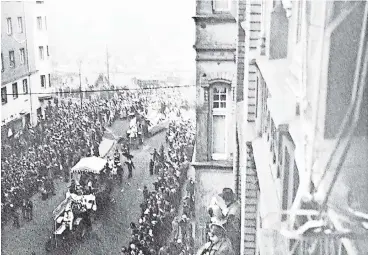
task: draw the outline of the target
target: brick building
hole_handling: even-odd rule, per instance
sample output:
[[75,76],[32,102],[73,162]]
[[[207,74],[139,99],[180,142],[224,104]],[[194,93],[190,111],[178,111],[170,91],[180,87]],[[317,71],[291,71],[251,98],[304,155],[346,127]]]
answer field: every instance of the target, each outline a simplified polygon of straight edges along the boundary
[[[351,237],[331,239],[322,234],[313,236],[307,240],[297,235],[308,221],[300,209],[309,209],[308,213],[321,212],[312,208],[329,196],[325,212],[337,236],[344,227],[361,233],[368,233],[361,224],[368,219],[367,201],[365,197],[368,180],[364,170],[368,165],[368,129],[367,80],[361,63],[368,62],[367,58],[361,59],[367,49],[367,4],[363,1],[296,1],[240,0],[238,1],[197,1],[196,31],[197,71],[197,111],[196,170],[196,192],[201,196],[196,202],[196,239],[199,244],[203,235],[202,227],[209,199],[220,192],[224,186],[233,188],[241,205],[242,213],[240,254],[308,254],[346,254],[364,254],[368,249],[365,243]],[[223,127],[216,129],[215,108],[214,79],[208,73],[216,68],[218,77],[216,81],[228,81],[231,99],[231,108],[226,116],[231,116],[231,121],[226,117],[228,128]],[[342,154],[347,138],[339,145],[336,141],[341,140],[340,127],[352,102],[358,105],[359,94],[363,96],[357,125],[348,150]],[[222,136],[229,149],[223,158],[214,155],[215,136]],[[326,174],[327,163],[335,146],[340,154],[332,158],[334,163]],[[229,3],[227,11],[218,13],[214,9],[219,2],[223,6]],[[229,57],[227,67],[219,60],[233,55],[235,62],[231,62]],[[340,168],[339,178],[333,182],[333,174]],[[209,42],[217,47],[210,50],[203,46]],[[230,128],[234,136],[224,136]],[[225,46],[234,41],[235,47]],[[347,125],[352,125],[355,121],[349,120]],[[218,63],[210,65],[209,59]],[[221,75],[225,70],[229,70],[226,75]]]

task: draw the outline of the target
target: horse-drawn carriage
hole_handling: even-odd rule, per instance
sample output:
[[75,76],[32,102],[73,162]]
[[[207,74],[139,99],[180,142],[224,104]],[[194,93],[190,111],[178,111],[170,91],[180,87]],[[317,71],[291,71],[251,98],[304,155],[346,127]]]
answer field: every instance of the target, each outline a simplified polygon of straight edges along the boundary
[[46,250],[51,251],[68,240],[82,240],[86,235],[92,226],[92,218],[104,208],[105,208],[110,201],[110,195],[112,191],[112,180],[104,171],[107,161],[104,159],[96,157],[89,157],[83,158],[71,169],[71,184],[65,198],[53,212],[54,229],[53,234],[46,243]]

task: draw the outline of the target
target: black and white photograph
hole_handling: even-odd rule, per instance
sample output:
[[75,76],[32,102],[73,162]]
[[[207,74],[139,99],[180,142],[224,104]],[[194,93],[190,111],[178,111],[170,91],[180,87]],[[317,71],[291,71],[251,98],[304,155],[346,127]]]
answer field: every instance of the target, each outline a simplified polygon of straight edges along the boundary
[[1,0],[1,254],[6,255],[368,255],[368,0],[26,0]]

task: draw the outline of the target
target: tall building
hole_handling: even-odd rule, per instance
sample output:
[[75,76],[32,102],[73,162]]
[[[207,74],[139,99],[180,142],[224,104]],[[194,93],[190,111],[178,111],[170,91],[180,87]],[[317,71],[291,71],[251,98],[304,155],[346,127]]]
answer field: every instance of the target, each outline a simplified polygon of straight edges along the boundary
[[237,27],[236,20],[231,13],[235,11],[236,5],[230,1],[218,1],[198,0],[196,6],[196,14],[193,18],[195,22],[196,36],[194,47],[196,54],[196,136],[196,145],[193,164],[196,172],[196,193],[201,195],[196,197],[196,237],[196,246],[201,245],[206,238],[206,227],[207,207],[212,197],[221,192],[223,188],[234,188],[233,173],[233,161],[235,150],[235,111],[236,75]]
[[2,66],[1,93],[2,100],[1,123],[2,129],[10,134],[15,132],[30,122],[34,126],[37,122],[37,115],[42,113],[42,107],[43,101],[51,97],[48,93],[52,92],[50,75],[51,73],[50,51],[48,43],[46,7],[44,1],[38,1],[25,0],[21,1],[1,1],[2,26],[1,35],[1,62]]
[[[232,103],[236,118],[232,125],[235,136],[226,142],[233,145],[232,154],[233,164],[221,171],[217,170],[221,164],[211,157],[213,138],[207,138],[210,131],[214,137],[218,133],[225,134],[228,130],[222,127],[215,131],[208,127],[213,113],[205,103],[205,87],[211,93],[211,83],[205,82],[203,87],[203,75],[198,68],[201,63],[197,58],[197,124],[196,163],[197,193],[200,197],[196,203],[196,225],[197,242],[201,242],[202,233],[198,230],[206,219],[205,210],[209,204],[209,198],[225,186],[233,188],[241,205],[241,241],[240,254],[365,254],[368,248],[363,240],[367,239],[368,212],[366,195],[368,182],[366,171],[368,164],[368,127],[367,28],[368,4],[364,1],[342,1],[238,0],[234,11],[230,10],[233,19],[231,27],[227,23],[227,35],[222,35],[220,29],[212,30],[215,35],[200,37],[202,30],[207,27],[197,21],[197,44],[205,43],[207,38],[222,38],[218,41],[236,38],[234,77],[235,98]],[[197,12],[206,6],[213,6],[221,1],[197,1]],[[212,160],[211,164],[203,163]],[[210,95],[208,100],[214,100]]]

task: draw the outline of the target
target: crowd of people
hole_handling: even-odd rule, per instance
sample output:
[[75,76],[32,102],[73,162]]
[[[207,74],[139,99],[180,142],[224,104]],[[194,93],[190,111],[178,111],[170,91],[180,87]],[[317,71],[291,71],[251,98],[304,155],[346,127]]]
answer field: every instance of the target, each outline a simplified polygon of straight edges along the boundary
[[[194,241],[191,234],[190,216],[193,214],[189,211],[185,211],[182,216],[179,216],[179,209],[182,199],[182,188],[187,178],[188,163],[191,159],[192,150],[187,150],[194,144],[194,127],[191,121],[181,119],[171,122],[167,133],[167,137],[171,137],[167,142],[167,153],[163,145],[159,150],[155,149],[152,154],[152,158],[149,166],[151,175],[156,174],[158,179],[153,183],[154,189],[150,191],[145,185],[143,192],[143,201],[140,206],[141,210],[141,214],[137,223],[131,223],[130,226],[132,234],[132,238],[128,246],[121,248],[121,255],[153,255],[157,254],[164,255],[186,255],[193,254],[193,245]],[[189,191],[193,190],[188,196],[193,200],[194,189],[188,188]],[[190,203],[190,208],[193,208],[193,203]]]
[[55,195],[54,178],[59,176],[68,182],[70,169],[83,157],[92,155],[99,156],[99,145],[102,139],[106,126],[111,125],[114,120],[120,117],[126,116],[130,113],[146,113],[151,102],[159,100],[137,91],[132,92],[124,91],[109,99],[100,98],[92,100],[84,100],[81,108],[79,102],[69,100],[59,100],[55,97],[54,104],[50,102],[45,108],[44,113],[39,115],[36,127],[26,127],[19,133],[11,137],[2,137],[1,178],[1,197],[2,223],[6,222],[8,218],[18,219],[17,209],[21,207],[23,199],[28,199],[37,192],[40,191],[44,200],[50,195]]

